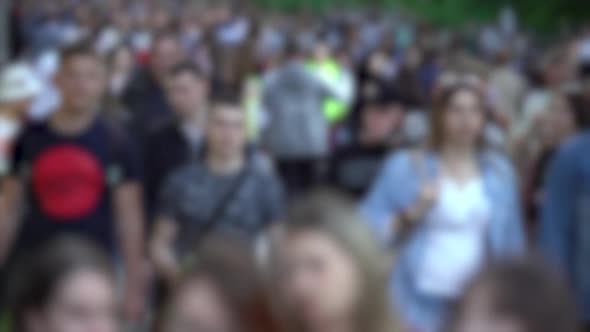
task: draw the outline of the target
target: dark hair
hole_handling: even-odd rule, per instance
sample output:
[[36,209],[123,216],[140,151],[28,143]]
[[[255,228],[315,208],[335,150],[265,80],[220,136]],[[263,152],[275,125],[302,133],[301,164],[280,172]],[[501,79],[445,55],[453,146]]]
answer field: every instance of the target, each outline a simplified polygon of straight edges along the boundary
[[[287,217],[288,222],[285,226],[287,236],[300,233],[311,232],[318,232],[324,234],[335,242],[353,261],[360,276],[360,295],[354,309],[353,318],[354,330],[368,332],[387,332],[396,331],[395,322],[389,300],[387,289],[391,258],[377,243],[374,237],[358,213],[354,203],[346,197],[330,189],[319,189],[296,201],[289,209]],[[305,328],[303,323],[295,312],[284,312],[286,331],[300,331]]]
[[114,273],[111,265],[105,255],[98,249],[84,240],[76,237],[64,236],[55,239],[44,245],[28,257],[15,271],[18,275],[13,276],[16,288],[15,296],[12,302],[17,332],[25,331],[25,318],[30,311],[43,309],[51,301],[55,291],[64,278],[77,271],[89,269],[112,278]]
[[237,109],[242,109],[242,105],[239,94],[235,93],[229,93],[222,95],[217,95],[215,94],[210,98],[209,105],[210,112],[214,112],[220,108],[229,107]]
[[521,332],[573,332],[578,331],[576,315],[576,310],[568,290],[556,272],[538,260],[531,259],[501,262],[487,268],[473,281],[459,302],[451,318],[448,331],[454,331],[466,308],[469,304],[469,300],[474,291],[483,287],[489,287],[491,307],[495,314],[512,319],[521,326]]
[[206,80],[207,78],[205,74],[203,72],[197,65],[192,62],[188,61],[184,62],[183,62],[176,65],[170,70],[169,74],[174,77],[183,74],[187,73],[200,80]]
[[98,54],[92,45],[89,41],[84,40],[67,46],[61,49],[60,54],[60,65],[62,66],[66,63],[73,58],[82,57],[87,57],[95,59],[99,63],[103,65],[105,64],[104,58]]
[[[444,133],[444,119],[447,113],[447,109],[452,100],[458,93],[466,91],[475,95],[478,99],[480,104],[481,112],[485,114],[485,109],[484,98],[480,90],[472,84],[460,83],[443,88],[442,92],[434,102],[434,107],[431,113],[430,125],[431,131],[430,143],[432,148],[438,151],[445,140]],[[483,146],[483,132],[478,145]]]
[[184,291],[184,287],[194,282],[203,280],[210,283],[216,288],[224,303],[235,318],[241,329],[246,332],[277,331],[276,326],[268,299],[267,289],[263,278],[259,271],[253,252],[253,248],[233,236],[218,233],[211,235],[202,242],[196,250],[194,254],[189,256],[180,279],[173,288],[161,317],[158,326],[159,330],[165,328],[166,319],[170,319],[170,311],[174,309],[174,299]]

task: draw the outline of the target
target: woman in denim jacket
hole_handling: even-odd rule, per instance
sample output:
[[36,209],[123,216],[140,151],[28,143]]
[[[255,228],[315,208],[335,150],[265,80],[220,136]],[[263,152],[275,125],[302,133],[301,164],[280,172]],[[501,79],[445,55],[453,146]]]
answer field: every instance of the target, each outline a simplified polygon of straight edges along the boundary
[[448,88],[440,97],[440,103],[432,115],[430,149],[418,152],[401,152],[391,156],[362,206],[362,211],[378,234],[388,243],[398,246],[398,256],[392,277],[392,296],[400,317],[404,321],[408,331],[427,332],[439,331],[444,321],[449,306],[458,298],[467,282],[490,260],[523,254],[525,247],[525,238],[523,233],[517,181],[511,164],[502,155],[484,150],[482,142],[482,129],[485,123],[485,114],[482,95],[478,89],[468,85],[459,85]]

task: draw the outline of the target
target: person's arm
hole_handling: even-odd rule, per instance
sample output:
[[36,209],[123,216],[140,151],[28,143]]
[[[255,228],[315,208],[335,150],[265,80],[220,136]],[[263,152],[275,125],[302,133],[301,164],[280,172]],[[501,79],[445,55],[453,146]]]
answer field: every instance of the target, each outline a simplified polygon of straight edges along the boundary
[[163,277],[169,283],[175,281],[178,274],[179,268],[178,258],[174,249],[178,231],[178,227],[175,210],[177,210],[178,196],[178,190],[176,184],[179,182],[174,174],[166,180],[159,193],[156,222],[154,226],[149,245],[149,254],[156,273],[159,277]]
[[2,188],[0,196],[0,268],[4,265],[13,246],[19,229],[22,212],[23,198],[23,185],[21,179],[13,176],[9,176],[2,181]]
[[[548,259],[557,266],[561,268],[564,273],[570,273],[571,261],[573,256],[572,247],[575,221],[576,193],[577,184],[576,181],[576,172],[578,151],[567,145],[556,157],[551,165],[547,174],[545,187],[546,193],[543,206],[539,231],[539,245],[541,250]],[[583,156],[583,152],[578,155]]]
[[116,166],[120,172],[120,177],[113,187],[113,210],[116,234],[125,275],[125,304],[124,309],[127,320],[138,320],[143,313],[148,274],[148,268],[145,253],[145,240],[143,195],[141,157],[132,141],[116,128],[109,134],[113,136],[111,143],[117,162]]
[[176,238],[177,230],[176,223],[170,219],[165,217],[160,217],[156,222],[151,240],[149,246],[150,256],[157,274],[165,278],[167,282],[172,283],[177,279],[179,270],[179,265],[173,249],[173,245]]
[[274,171],[268,171],[270,172],[265,181],[264,188],[262,188],[264,191],[262,196],[264,201],[263,205],[266,210],[265,215],[268,223],[273,224],[284,221],[284,217],[286,202],[286,197],[283,185],[280,182]]
[[142,191],[140,183],[130,182],[118,186],[114,193],[114,203],[116,223],[116,229],[118,240],[126,275],[126,303],[125,310],[128,318],[135,319],[141,315],[144,299],[146,273],[146,269],[144,257],[144,228],[143,226],[144,218],[142,202]]
[[400,214],[406,207],[403,201],[401,190],[406,190],[406,187],[412,179],[408,178],[409,155],[400,153],[392,157],[387,161],[364,201],[361,203],[361,213],[369,222],[371,227],[384,241],[388,243],[394,240],[396,236],[395,232],[399,226]]

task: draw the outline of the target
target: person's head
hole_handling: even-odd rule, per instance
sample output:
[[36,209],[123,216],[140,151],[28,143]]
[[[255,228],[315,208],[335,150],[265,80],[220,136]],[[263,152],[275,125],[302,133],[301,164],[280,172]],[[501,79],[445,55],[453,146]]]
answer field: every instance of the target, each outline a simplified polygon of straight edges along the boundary
[[324,40],[318,40],[316,44],[314,46],[312,52],[312,56],[313,60],[321,63],[322,62],[328,60],[332,57],[332,50],[329,44]]
[[402,122],[404,113],[404,107],[400,99],[392,93],[382,92],[377,95],[364,101],[361,111],[361,139],[370,144],[380,144],[387,143],[391,138],[397,128],[399,128]]
[[431,145],[433,149],[438,150],[446,146],[459,146],[464,147],[477,148],[482,145],[483,130],[486,120],[486,114],[483,96],[478,88],[468,84],[457,84],[444,88],[435,102],[435,107],[431,115]]
[[247,142],[246,115],[239,102],[229,99],[224,100],[215,100],[210,103],[209,109],[207,129],[207,148],[209,153],[223,159],[229,159],[243,153]]
[[89,44],[81,43],[66,48],[62,50],[60,68],[55,78],[56,85],[59,89],[61,96],[62,105],[65,110],[76,113],[97,111],[98,108],[105,91],[107,78],[106,67],[104,60],[94,50]]
[[177,283],[173,288],[162,315],[159,328],[164,332],[191,332],[196,331],[219,332],[249,332],[274,331],[274,325],[269,304],[265,285],[259,273],[250,248],[231,237],[213,235],[205,241],[191,258],[185,270]]
[[209,93],[209,84],[207,79],[198,67],[191,63],[183,63],[176,65],[169,73],[166,88],[168,99],[173,109],[180,118],[186,118],[198,111],[203,111],[203,107],[206,104]]
[[117,314],[117,305],[114,275],[108,260],[101,252],[86,242],[77,238],[64,237],[57,239],[40,249],[27,263],[20,272],[17,284],[17,294],[13,306],[16,326],[18,332],[115,332],[119,330]]
[[112,50],[108,56],[108,62],[109,70],[111,73],[128,73],[132,71],[135,67],[136,63],[134,54],[133,50],[131,46],[126,44],[122,44],[117,46]]
[[132,48],[127,45],[123,44],[114,48],[107,57],[109,76],[109,90],[112,95],[118,96],[124,91],[132,73],[136,65],[134,54]]
[[297,331],[318,331],[335,327],[329,324],[345,324],[353,330],[370,332],[381,331],[391,331],[391,314],[387,298],[386,282],[388,272],[386,256],[378,248],[376,242],[357,215],[354,206],[332,193],[313,193],[293,206],[288,215],[284,237],[276,251],[278,256],[274,259],[278,277],[278,296],[288,330]]
[[16,63],[8,65],[0,72],[0,108],[9,110],[17,117],[24,117],[29,107],[33,100],[41,91],[42,85],[38,77],[28,65]]
[[514,261],[496,264],[484,270],[474,281],[460,300],[449,325],[449,332],[561,332],[573,332],[577,331],[576,309],[571,300],[567,289],[555,272],[539,263],[528,261]]
[[182,46],[179,35],[174,31],[166,30],[157,34],[154,38],[151,51],[150,60],[150,64],[153,75],[161,79],[165,78],[172,68],[185,60],[185,53]]

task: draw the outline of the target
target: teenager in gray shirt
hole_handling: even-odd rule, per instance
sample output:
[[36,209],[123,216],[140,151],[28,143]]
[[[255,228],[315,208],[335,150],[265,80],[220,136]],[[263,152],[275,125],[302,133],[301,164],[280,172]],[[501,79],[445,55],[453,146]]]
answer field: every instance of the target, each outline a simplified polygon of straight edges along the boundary
[[151,254],[159,272],[168,279],[174,279],[177,272],[179,263],[202,238],[214,231],[220,231],[234,233],[246,240],[251,240],[269,225],[281,219],[284,204],[282,188],[269,163],[263,156],[248,147],[247,140],[245,113],[235,102],[213,102],[208,119],[205,147],[197,161],[179,169],[168,178],[161,192],[157,219],[151,246]]

